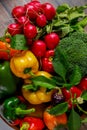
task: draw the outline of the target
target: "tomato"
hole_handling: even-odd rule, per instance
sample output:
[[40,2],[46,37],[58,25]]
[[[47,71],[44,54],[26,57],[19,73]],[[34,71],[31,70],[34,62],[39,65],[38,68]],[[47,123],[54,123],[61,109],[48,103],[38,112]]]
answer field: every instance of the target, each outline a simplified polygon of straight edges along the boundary
[[40,27],[44,27],[45,26],[47,22],[46,17],[44,14],[41,14],[37,16],[36,21],[37,25]]
[[13,8],[12,12],[12,16],[16,18],[21,17],[19,16],[24,16],[25,14],[25,10],[24,6],[17,6]]
[[40,40],[36,40],[32,45],[31,49],[34,54],[38,57],[43,57],[46,51],[46,45],[44,41]]
[[86,77],[82,78],[82,79],[79,84],[78,87],[78,88],[82,90],[82,91],[87,90],[87,77]]
[[56,13],[56,11],[53,5],[49,3],[43,3],[41,7],[42,7],[43,11],[43,12],[45,15],[47,19],[48,20],[52,20],[54,17]]
[[46,43],[48,49],[55,49],[55,48],[58,44],[60,40],[60,39],[57,33],[52,32],[48,34],[47,34],[44,39]]
[[35,37],[37,33],[37,29],[35,25],[31,24],[28,24],[24,26],[24,34],[27,38],[31,38],[30,39]]
[[20,25],[21,24],[15,23],[11,23],[13,24],[9,24],[7,30],[8,28],[8,31],[12,36],[17,34],[21,34],[22,33],[22,29]]

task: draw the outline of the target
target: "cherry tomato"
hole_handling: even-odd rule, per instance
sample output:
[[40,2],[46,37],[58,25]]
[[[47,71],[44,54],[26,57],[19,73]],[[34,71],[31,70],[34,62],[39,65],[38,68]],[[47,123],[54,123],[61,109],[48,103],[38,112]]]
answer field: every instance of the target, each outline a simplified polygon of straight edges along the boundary
[[46,17],[44,14],[41,14],[37,16],[36,21],[37,25],[40,27],[44,27],[45,26],[47,22]]
[[21,24],[15,23],[11,23],[13,24],[9,24],[7,30],[8,28],[8,31],[12,36],[17,34],[21,34],[22,33],[22,29],[20,25]]
[[35,25],[31,24],[28,24],[24,26],[24,34],[27,38],[31,38],[30,39],[35,37],[37,33],[37,29]]
[[58,35],[56,34],[58,33],[51,32],[51,33],[46,35],[45,37],[45,41],[48,49],[55,49],[55,48],[58,44],[60,39]]
[[53,66],[52,61],[54,54],[54,50],[50,50],[46,51],[46,52],[44,56],[41,61],[43,62],[41,62],[42,66],[42,70],[49,72],[49,73],[53,73],[54,71],[54,70]]
[[83,77],[85,78],[82,78],[81,82],[79,83],[78,88],[82,90],[82,91],[87,90],[87,77]]
[[16,18],[21,17],[19,16],[24,16],[25,14],[25,10],[24,6],[17,6],[13,8],[12,12],[12,16]]
[[48,20],[52,20],[54,17],[56,13],[56,11],[52,4],[48,3],[43,3],[41,7],[42,7],[43,11],[43,12],[45,15],[47,19]]
[[46,45],[44,41],[40,40],[36,40],[32,45],[31,49],[32,51],[35,55],[35,56],[39,57],[43,57],[46,51]]

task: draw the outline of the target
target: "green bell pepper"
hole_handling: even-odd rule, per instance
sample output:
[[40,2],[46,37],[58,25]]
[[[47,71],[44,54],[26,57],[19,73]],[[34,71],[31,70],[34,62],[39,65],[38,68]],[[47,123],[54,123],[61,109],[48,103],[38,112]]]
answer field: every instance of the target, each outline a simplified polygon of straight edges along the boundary
[[35,108],[27,109],[27,105],[23,102],[17,97],[15,96],[16,97],[11,97],[5,100],[3,104],[3,114],[6,119],[11,120],[15,120],[19,118],[22,118],[26,115],[30,114],[31,112],[35,112]]
[[0,99],[7,97],[9,95],[13,95],[11,94],[15,93],[17,87],[17,83],[18,83],[17,77],[14,76],[11,71],[9,61],[2,61],[4,62],[0,62]]

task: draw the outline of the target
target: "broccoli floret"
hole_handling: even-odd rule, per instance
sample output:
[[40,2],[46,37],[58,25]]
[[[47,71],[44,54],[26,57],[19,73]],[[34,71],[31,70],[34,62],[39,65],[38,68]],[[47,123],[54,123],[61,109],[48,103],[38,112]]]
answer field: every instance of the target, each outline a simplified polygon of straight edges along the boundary
[[60,42],[56,49],[57,52],[59,50],[57,49],[58,47],[61,51],[62,52],[66,55],[66,59],[68,62],[69,66],[69,70],[73,71],[71,70],[73,70],[75,65],[78,65],[80,68],[82,72],[82,74],[83,76],[87,74],[87,33],[83,32],[75,32],[73,33],[69,36],[60,40]]

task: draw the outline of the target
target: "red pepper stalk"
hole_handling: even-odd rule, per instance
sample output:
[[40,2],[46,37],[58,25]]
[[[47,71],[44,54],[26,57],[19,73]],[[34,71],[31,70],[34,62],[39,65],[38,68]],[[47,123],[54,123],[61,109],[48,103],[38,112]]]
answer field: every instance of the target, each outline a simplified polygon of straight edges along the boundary
[[43,129],[45,126],[43,121],[42,120],[42,119],[35,117],[25,117],[20,124],[20,130],[43,130]]

